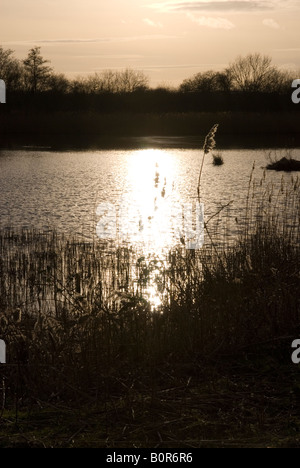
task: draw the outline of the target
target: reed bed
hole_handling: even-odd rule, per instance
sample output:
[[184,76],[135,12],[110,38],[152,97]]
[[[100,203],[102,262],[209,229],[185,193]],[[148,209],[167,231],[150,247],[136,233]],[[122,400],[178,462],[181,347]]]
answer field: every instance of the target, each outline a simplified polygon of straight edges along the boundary
[[[206,396],[214,388],[220,411],[230,412],[220,395],[224,390],[232,406],[236,395],[231,386],[241,385],[247,392],[252,378],[237,383],[236,379],[230,383],[213,366],[221,360],[223,367],[246,360],[251,369],[265,367],[270,354],[282,365],[287,359],[286,350],[300,331],[300,231],[300,179],[291,178],[276,188],[263,177],[257,182],[252,171],[244,215],[238,220],[239,230],[234,244],[223,244],[212,227],[216,219],[206,225],[211,231],[210,244],[197,251],[187,250],[182,246],[175,248],[163,257],[145,258],[128,245],[112,248],[101,241],[86,243],[82,239],[53,232],[8,229],[0,231],[0,337],[6,341],[8,349],[8,364],[0,370],[5,379],[6,399],[0,420],[6,424],[24,419],[23,409],[35,406],[64,409],[81,407],[100,408],[102,429],[97,445],[105,446],[108,437],[116,438],[116,445],[142,443],[149,446],[161,436],[161,446],[176,446],[180,438],[193,447],[192,427],[194,423],[199,440],[210,433],[204,422],[207,417],[211,426],[217,415],[208,406],[215,403]],[[234,417],[226,415],[212,432],[220,434],[228,424],[234,427]],[[264,404],[258,401],[251,409],[255,424],[264,412]],[[267,383],[264,390],[271,400],[274,396]],[[149,298],[149,287],[157,300],[153,303]],[[172,431],[164,424],[173,418]],[[245,401],[238,396],[241,412]],[[200,424],[196,411],[204,417]],[[201,382],[201,399],[197,389]],[[70,445],[70,440],[64,440],[63,445]],[[159,419],[161,426],[156,425],[155,418]],[[244,414],[242,424],[247,424]],[[278,404],[278,413],[283,409]]]

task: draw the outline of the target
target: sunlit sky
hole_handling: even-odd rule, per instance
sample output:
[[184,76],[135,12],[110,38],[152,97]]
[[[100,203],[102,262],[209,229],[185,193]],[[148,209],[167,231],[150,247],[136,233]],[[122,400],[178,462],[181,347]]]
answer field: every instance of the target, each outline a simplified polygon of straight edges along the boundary
[[260,52],[271,56],[278,66],[300,71],[300,0],[173,0],[165,2],[159,0],[154,3],[144,0],[1,0],[0,9],[0,45],[15,50],[17,58],[24,58],[30,48],[36,45],[41,46],[43,56],[49,60],[57,72],[61,72],[70,77],[98,72],[108,69],[119,69],[130,68],[142,70],[148,75],[152,86],[164,84],[177,86],[182,81],[198,72],[210,69],[219,70],[225,67],[239,55],[245,55],[250,52]]

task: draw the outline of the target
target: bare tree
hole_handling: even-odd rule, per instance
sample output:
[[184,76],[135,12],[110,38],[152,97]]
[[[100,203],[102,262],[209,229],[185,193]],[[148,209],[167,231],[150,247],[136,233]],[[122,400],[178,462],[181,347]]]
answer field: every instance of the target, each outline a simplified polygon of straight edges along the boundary
[[[294,72],[290,70],[277,70],[273,77],[272,83],[270,83],[269,90],[270,92],[283,93],[290,92],[291,84],[295,76],[295,72]],[[298,76],[300,76],[300,73],[296,74]]]
[[229,67],[226,71],[230,77],[236,89],[252,92],[270,91],[273,81],[279,77],[279,72],[277,68],[272,65],[272,60],[269,56],[264,56],[259,53],[255,53],[253,54],[249,54],[244,57],[239,56]]
[[144,90],[148,88],[148,77],[143,72],[129,69],[119,71],[107,70],[101,73],[96,73],[86,78],[78,77],[72,84],[72,89],[76,92],[91,94],[108,93],[131,93],[140,90]]
[[208,92],[225,91],[229,91],[231,86],[230,76],[225,72],[216,72],[211,70],[202,73],[198,73],[191,78],[184,80],[179,89],[183,92]]
[[87,79],[81,76],[77,76],[76,78],[72,80],[70,84],[71,92],[78,93],[86,93],[87,91],[86,80]]
[[130,93],[135,91],[144,90],[148,88],[149,82],[148,77],[141,71],[129,69],[125,69],[127,70],[122,71],[117,74],[117,82],[118,92],[126,92]]
[[215,72],[211,71],[209,71],[202,73],[198,73],[191,78],[184,80],[180,87],[180,90],[184,92],[208,92],[212,91],[214,87],[214,82],[213,84]]
[[232,87],[233,86],[231,77],[229,73],[225,70],[226,71],[219,72],[217,73],[215,78],[218,90],[227,92],[231,91]]
[[65,94],[69,92],[71,87],[70,81],[68,80],[64,74],[60,74],[52,73],[47,80],[47,90],[56,92],[61,93],[65,93]]
[[43,59],[40,53],[40,47],[33,47],[29,52],[27,58],[23,62],[25,69],[25,80],[28,88],[31,92],[35,93],[38,91],[44,91],[47,87],[47,82],[50,76],[51,76],[52,68],[46,65],[50,61]]
[[71,86],[73,92],[88,94],[96,94],[108,92],[111,93],[116,92],[117,88],[117,76],[115,72],[111,71],[106,71],[100,74],[96,73],[87,77],[78,76],[75,80],[72,81]]
[[101,73],[102,74],[96,73],[86,78],[85,83],[87,92],[95,94],[104,92],[113,93],[118,91],[118,73],[111,70],[108,70]]

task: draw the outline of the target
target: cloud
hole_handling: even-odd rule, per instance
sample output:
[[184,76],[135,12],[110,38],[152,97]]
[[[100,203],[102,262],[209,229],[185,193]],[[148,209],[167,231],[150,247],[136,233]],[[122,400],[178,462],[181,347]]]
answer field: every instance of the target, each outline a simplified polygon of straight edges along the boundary
[[115,43],[126,42],[156,40],[165,40],[182,38],[182,36],[176,35],[153,34],[151,35],[127,36],[113,37],[93,38],[83,39],[79,38],[65,39],[36,40],[16,41],[2,41],[3,44],[14,45],[49,45],[82,44],[86,44],[109,43]]
[[178,12],[182,11],[186,12],[201,11],[211,12],[216,11],[230,12],[234,11],[238,12],[255,11],[261,11],[279,9],[285,9],[294,8],[299,9],[299,0],[203,0],[199,1],[188,1],[184,2],[180,1],[167,2],[150,4],[148,7],[164,12]]
[[265,19],[263,20],[263,24],[268,27],[275,29],[280,29],[280,25],[273,19],[269,18],[271,19]]
[[200,26],[204,26],[216,29],[221,29],[230,30],[236,27],[235,26],[231,21],[230,21],[224,18],[216,17],[217,18],[202,16],[195,16],[195,15],[191,13],[187,13],[187,17],[194,22]]
[[254,0],[217,0],[215,1],[206,1],[188,2],[172,3],[168,3],[154,4],[149,7],[156,9],[166,12],[195,11],[205,11],[209,12],[216,11],[254,11],[264,9],[268,9],[272,8],[268,1]]
[[[147,70],[147,69],[151,70],[160,69],[192,69],[194,68],[199,69],[204,67],[203,64],[196,64],[198,65],[192,64],[185,64],[175,65],[171,64],[173,65],[155,65],[143,67],[143,70]],[[214,65],[209,64],[208,67],[209,68],[210,68]]]
[[131,54],[98,54],[90,53],[86,53],[82,55],[76,55],[76,57],[80,58],[89,59],[90,57],[103,59],[122,60],[138,60],[144,58],[144,56],[143,55]]
[[79,39],[55,39],[45,40],[27,41],[28,43],[43,44],[69,44],[90,43],[111,42],[112,38],[103,38],[99,39],[95,38],[87,39],[83,39],[77,38]]
[[161,28],[163,27],[162,23],[158,22],[155,22],[147,18],[145,18],[144,17],[143,22],[146,24],[151,27],[157,28]]

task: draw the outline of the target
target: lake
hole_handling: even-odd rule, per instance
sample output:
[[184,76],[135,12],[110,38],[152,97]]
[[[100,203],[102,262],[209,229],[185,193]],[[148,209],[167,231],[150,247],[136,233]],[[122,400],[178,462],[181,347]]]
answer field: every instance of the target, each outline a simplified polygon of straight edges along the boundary
[[[142,244],[146,249],[155,251],[176,245],[185,233],[191,239],[181,222],[183,218],[190,221],[189,230],[196,234],[196,221],[197,184],[202,154],[201,149],[171,148],[113,149],[82,151],[54,151],[44,148],[26,148],[0,151],[0,228],[13,227],[35,228],[39,230],[55,229],[61,232],[81,236],[88,241],[94,239],[126,241],[132,244]],[[262,183],[269,150],[238,149],[232,150],[221,150],[225,165],[219,167],[213,166],[211,155],[206,156],[201,186],[201,201],[204,205],[204,216],[206,221],[211,218],[212,229],[218,229],[219,237],[235,238],[242,224],[249,188],[249,180],[254,162],[255,168],[252,181],[261,195],[272,183],[274,192],[280,189],[283,180],[289,181],[295,174],[267,172]],[[293,149],[293,157],[300,160],[300,149]],[[213,217],[222,207],[231,202],[230,206],[223,210],[220,215]],[[285,155],[285,150],[277,150],[277,157]]]

